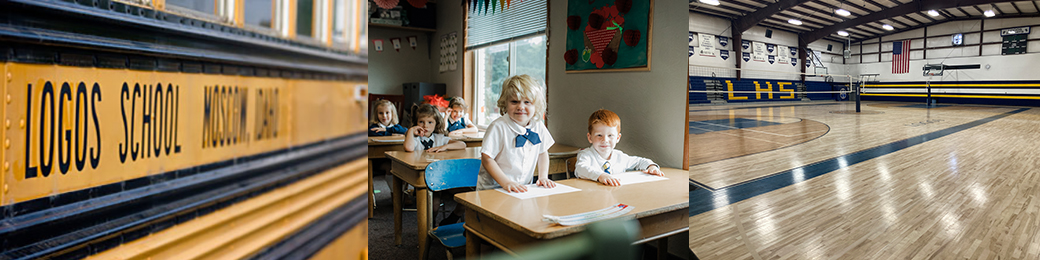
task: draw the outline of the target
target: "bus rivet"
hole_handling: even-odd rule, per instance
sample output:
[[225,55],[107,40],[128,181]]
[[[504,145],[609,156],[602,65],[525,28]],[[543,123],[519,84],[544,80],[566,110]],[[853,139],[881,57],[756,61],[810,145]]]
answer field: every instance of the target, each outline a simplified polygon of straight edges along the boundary
[[5,122],[5,126],[6,128],[10,128],[11,124],[10,120],[8,119],[6,119]]
[[9,148],[10,146],[10,139],[6,139],[4,145],[5,143],[5,148]]
[[23,128],[25,127],[25,119],[21,119],[20,122],[20,127]]

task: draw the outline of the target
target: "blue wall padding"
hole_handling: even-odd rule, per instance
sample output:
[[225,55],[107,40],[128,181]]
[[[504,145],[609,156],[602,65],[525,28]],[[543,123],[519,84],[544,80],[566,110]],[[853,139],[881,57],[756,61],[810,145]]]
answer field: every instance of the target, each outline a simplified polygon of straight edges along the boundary
[[[800,81],[787,80],[757,79],[745,78],[739,81],[734,78],[689,76],[690,90],[708,90],[704,80],[719,80],[723,85],[723,90],[728,90],[727,80],[733,84],[733,91],[756,91],[755,81],[759,83],[757,88],[766,89],[773,91],[780,91],[780,87],[778,83],[790,83],[783,86],[785,90],[797,91],[797,84]],[[783,98],[791,95],[782,93],[774,93],[773,98],[769,98],[769,93],[763,93],[759,94],[751,93],[741,93],[733,95],[736,97],[747,97],[747,99],[731,99],[727,93],[724,99],[728,102],[747,102],[770,101],[796,101],[800,100],[796,94],[794,98]],[[691,104],[700,103],[708,103],[706,93],[689,93],[690,101]],[[833,100],[832,94],[809,94],[809,98],[815,100]],[[817,82],[824,85],[816,86],[816,90],[810,88],[809,91],[831,91],[830,83]]]
[[[707,86],[704,81],[705,77],[692,77],[693,76],[689,77],[689,90],[694,91],[707,91]],[[707,98],[707,93],[689,93],[689,100],[691,104],[702,103],[711,103]]]

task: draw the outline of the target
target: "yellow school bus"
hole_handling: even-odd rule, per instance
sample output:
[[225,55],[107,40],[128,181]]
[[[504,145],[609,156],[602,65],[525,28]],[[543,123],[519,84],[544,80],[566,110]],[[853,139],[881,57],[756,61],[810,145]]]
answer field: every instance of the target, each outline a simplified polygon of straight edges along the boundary
[[365,0],[1,0],[0,59],[2,63],[3,131],[3,173],[0,179],[0,259],[243,259],[367,259],[366,139],[367,77]]

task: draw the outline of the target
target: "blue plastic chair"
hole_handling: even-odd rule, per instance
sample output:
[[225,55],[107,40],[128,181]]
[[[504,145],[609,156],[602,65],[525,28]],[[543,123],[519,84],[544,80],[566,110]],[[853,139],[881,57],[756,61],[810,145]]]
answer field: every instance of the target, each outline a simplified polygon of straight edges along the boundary
[[[477,182],[478,175],[482,160],[473,158],[474,159],[457,159],[437,161],[429,164],[425,171],[426,187],[432,192],[436,192],[454,188],[469,187],[475,187]],[[447,248],[447,255],[449,260],[453,258],[450,249],[465,246],[466,242],[464,235],[464,222],[448,225],[440,226],[430,231],[428,235],[434,238]],[[424,260],[428,254],[430,246],[427,246],[423,256]]]

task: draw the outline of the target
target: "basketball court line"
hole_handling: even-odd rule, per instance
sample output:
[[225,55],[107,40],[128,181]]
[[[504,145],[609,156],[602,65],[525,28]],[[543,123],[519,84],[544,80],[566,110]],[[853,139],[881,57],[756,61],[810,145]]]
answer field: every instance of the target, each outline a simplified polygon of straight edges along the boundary
[[[740,128],[726,125],[707,123],[704,121],[689,122],[692,123],[697,123],[716,126],[733,128],[729,130],[737,129],[745,131],[771,135],[790,138],[791,137],[795,137],[803,135],[806,135],[818,132],[826,132],[824,131],[820,131],[810,132],[792,135],[788,135],[763,131],[755,130],[747,128]],[[710,129],[705,129],[692,126],[689,128],[695,128],[704,130],[708,130]],[[722,132],[720,131],[707,131],[710,132]],[[758,121],[764,121],[763,119]],[[797,121],[793,123],[798,123]],[[767,139],[763,141],[768,141]],[[783,124],[778,124],[781,125]]]
[[690,200],[689,216],[690,217],[754,197],[839,170],[853,165],[949,135],[1031,109],[1032,108],[1022,108],[999,114],[944,129],[880,145],[853,153],[830,158],[822,161],[723,187],[715,189],[692,180],[705,189],[697,189],[689,192]]
[[[746,138],[761,141],[777,144],[781,145],[785,145],[785,143],[778,142],[770,140],[751,137],[743,137]],[[723,132],[725,131],[729,131],[727,130],[721,131],[710,131],[710,133],[714,133],[732,136],[735,136],[740,137],[740,135],[729,133],[727,133]],[[744,129],[736,128],[735,130],[746,130]],[[702,128],[699,128],[691,126],[690,128],[695,128],[700,129]],[[706,129],[701,129],[703,130],[708,130]],[[730,129],[730,130],[734,130],[735,129]]]

